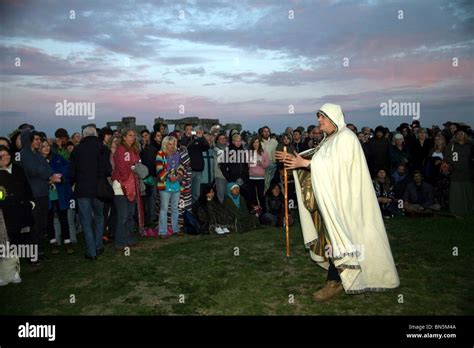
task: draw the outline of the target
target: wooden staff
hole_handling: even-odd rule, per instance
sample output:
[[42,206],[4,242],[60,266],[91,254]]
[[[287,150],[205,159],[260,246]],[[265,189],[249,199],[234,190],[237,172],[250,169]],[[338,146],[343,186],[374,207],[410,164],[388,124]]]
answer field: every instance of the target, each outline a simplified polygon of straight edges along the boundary
[[[290,257],[289,240],[289,227],[288,206],[288,178],[287,169],[285,165],[284,167],[284,191],[285,211],[285,220],[286,240],[286,257],[288,258]],[[284,159],[286,159],[287,152],[287,148],[285,145],[284,150]]]

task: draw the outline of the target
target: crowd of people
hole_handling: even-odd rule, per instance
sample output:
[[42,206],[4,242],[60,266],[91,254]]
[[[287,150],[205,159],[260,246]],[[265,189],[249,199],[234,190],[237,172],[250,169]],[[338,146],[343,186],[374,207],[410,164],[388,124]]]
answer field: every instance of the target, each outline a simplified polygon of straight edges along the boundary
[[[75,254],[76,233],[82,231],[86,249],[85,258],[95,261],[104,251],[104,243],[113,243],[118,251],[135,246],[139,235],[154,236],[164,239],[189,233],[196,234],[222,234],[251,231],[262,225],[283,226],[285,205],[283,193],[284,164],[275,159],[275,151],[302,152],[317,147],[326,136],[319,126],[288,128],[278,137],[266,125],[253,134],[236,130],[222,131],[217,124],[208,130],[188,123],[182,131],[176,130],[169,132],[165,124],[154,124],[153,131],[143,130],[139,134],[133,129],[113,130],[107,127],[98,129],[91,125],[70,136],[66,129],[58,128],[52,139],[32,125],[22,124],[8,136],[0,137],[0,212],[10,243],[15,244],[29,243],[38,246],[40,258],[29,261],[34,267],[63,250],[68,254]],[[439,210],[460,216],[474,213],[474,154],[471,129],[466,125],[447,122],[442,130],[436,126],[424,129],[417,120],[410,124],[402,123],[394,132],[380,125],[373,130],[369,127],[358,128],[352,124],[346,125],[358,138],[366,159],[382,214],[386,218],[404,214],[421,215]],[[289,199],[292,203],[289,220],[292,225],[296,196],[292,173],[288,171]]]

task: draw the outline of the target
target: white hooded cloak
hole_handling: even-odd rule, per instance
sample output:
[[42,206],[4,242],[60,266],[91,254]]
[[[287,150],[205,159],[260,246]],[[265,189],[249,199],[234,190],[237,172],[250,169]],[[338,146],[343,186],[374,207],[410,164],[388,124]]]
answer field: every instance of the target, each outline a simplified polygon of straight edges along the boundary
[[[311,161],[311,181],[316,201],[332,248],[332,259],[336,267],[343,270],[340,275],[346,293],[361,293],[367,291],[382,291],[399,287],[399,279],[392,255],[380,209],[378,204],[366,161],[360,142],[354,133],[346,127],[341,107],[333,104],[324,104],[320,110],[337,128],[337,131],[324,139],[322,144],[314,154]],[[295,174],[298,203],[305,245],[313,244],[318,237],[310,215],[302,201],[298,176]],[[311,251],[311,257],[326,269],[328,264],[319,259]]]

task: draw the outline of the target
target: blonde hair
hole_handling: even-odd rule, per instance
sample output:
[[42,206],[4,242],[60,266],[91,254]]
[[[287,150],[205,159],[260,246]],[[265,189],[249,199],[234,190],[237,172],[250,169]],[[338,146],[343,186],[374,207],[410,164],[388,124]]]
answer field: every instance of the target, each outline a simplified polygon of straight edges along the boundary
[[[433,146],[435,151],[444,151],[444,150],[446,146],[446,142],[445,137],[441,134],[437,134],[434,138],[434,146]],[[436,140],[437,138],[442,140],[442,143],[439,149],[438,148],[437,143],[436,145]]]
[[237,138],[241,139],[241,135],[239,134],[234,134],[232,137],[232,142],[237,141]]
[[173,152],[177,150],[177,138],[176,138],[173,136],[165,136],[162,141],[162,146],[161,150],[164,152],[168,151],[167,150],[167,147],[169,143],[173,143],[175,144]]

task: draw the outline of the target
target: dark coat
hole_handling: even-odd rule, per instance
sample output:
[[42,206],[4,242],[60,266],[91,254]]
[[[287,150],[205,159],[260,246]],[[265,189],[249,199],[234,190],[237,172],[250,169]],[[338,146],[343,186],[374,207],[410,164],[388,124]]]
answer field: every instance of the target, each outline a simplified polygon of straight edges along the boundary
[[410,151],[411,149],[412,163],[412,169],[415,170],[422,170],[424,167],[426,158],[427,158],[430,151],[433,145],[431,139],[426,139],[423,144],[424,145],[421,145],[419,140],[417,139],[411,144]]
[[[474,180],[474,170],[473,166],[474,162],[473,160],[474,156],[474,147],[470,144],[464,144],[462,145],[456,142],[451,142],[446,148],[444,154],[444,159],[449,163],[452,168],[451,175],[451,181],[457,182],[470,181]],[[455,161],[453,160],[454,156],[453,155],[455,152],[457,155],[457,160]]]
[[[69,168],[70,164],[62,155],[58,154],[54,154],[51,159],[49,163],[54,172],[62,174],[62,179],[60,183],[55,184],[58,195],[58,199],[60,210],[64,210],[69,209],[70,205],[70,200],[72,199],[73,195],[72,189],[69,176]],[[51,202],[49,202],[49,209],[53,208]]]
[[79,145],[76,146],[71,154],[70,161],[70,174],[71,184],[75,185],[74,193],[77,198],[96,198],[99,180],[111,175],[112,170],[110,162],[110,155],[108,154],[106,146],[100,141],[98,137],[93,136],[89,136],[82,139]]
[[301,141],[299,143],[293,142],[293,146],[298,153],[300,153],[309,149],[307,142]]
[[20,152],[21,158],[20,163],[25,173],[31,188],[33,197],[36,198],[48,196],[49,184],[49,179],[54,173],[46,159],[37,151],[33,152],[31,148],[31,143],[29,137],[31,130],[24,130],[21,135],[22,148]]
[[417,187],[414,182],[410,182],[407,186],[406,190],[404,194],[403,200],[411,204],[419,204],[426,208],[427,208],[435,203],[434,191],[432,186],[426,182],[422,182],[421,184],[420,197],[418,197]]
[[222,227],[226,227],[233,232],[235,232],[235,222],[233,216],[217,201],[215,199],[211,201],[200,199],[194,204],[192,209],[193,213],[196,217],[199,223],[201,228],[201,232],[206,233],[213,233],[218,226]]
[[235,230],[239,233],[247,232],[251,230],[255,229],[260,226],[259,222],[256,216],[250,213],[249,213],[245,199],[241,194],[240,197],[240,208],[237,207],[232,200],[227,195],[224,201],[224,207],[228,212],[230,216],[234,219],[235,223]]
[[196,171],[201,172],[204,170],[204,164],[203,151],[207,151],[210,147],[209,143],[207,141],[204,137],[199,138],[197,137],[189,137],[183,136],[180,143],[186,147],[187,147],[188,151],[191,161],[191,165],[192,171]]
[[284,198],[283,194],[279,194],[281,195],[275,197],[271,192],[270,192],[265,195],[265,206],[266,210],[265,211],[272,214],[273,215],[277,216],[284,212]]
[[0,209],[2,209],[5,220],[6,227],[8,233],[17,233],[23,227],[30,226],[33,224],[32,213],[32,206],[29,202],[33,199],[31,189],[24,171],[19,165],[13,163],[11,174],[4,170],[0,170],[0,186],[4,187],[6,192],[6,196],[4,200],[0,200]]
[[389,141],[385,137],[379,138],[375,137],[370,139],[364,152],[369,155],[368,161],[371,174],[374,175],[378,169],[384,169],[388,172],[390,169],[390,149],[391,145]]
[[143,164],[147,167],[149,172],[149,176],[157,177],[156,176],[156,157],[159,150],[158,145],[155,141],[152,141],[152,142],[144,147],[140,153],[140,157]]
[[411,168],[411,155],[408,147],[404,144],[401,150],[395,145],[390,146],[390,154],[391,170],[392,174],[397,168],[399,164],[404,163],[406,164],[408,168]]
[[[247,184],[249,180],[249,170],[248,163],[232,163],[224,162],[219,164],[219,169],[220,167],[222,173],[228,182],[236,182],[240,177]],[[235,151],[245,151],[242,145],[238,148],[232,143],[231,143],[228,150],[229,152],[234,150]]]

